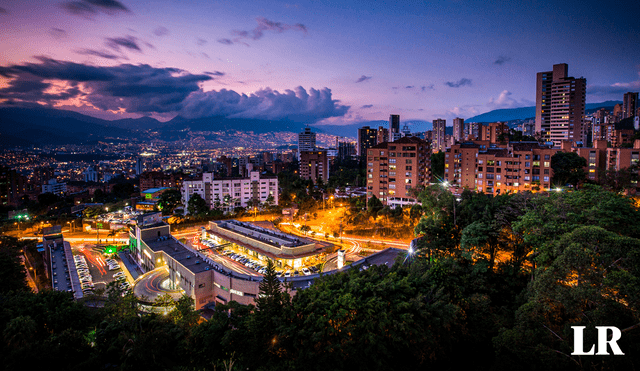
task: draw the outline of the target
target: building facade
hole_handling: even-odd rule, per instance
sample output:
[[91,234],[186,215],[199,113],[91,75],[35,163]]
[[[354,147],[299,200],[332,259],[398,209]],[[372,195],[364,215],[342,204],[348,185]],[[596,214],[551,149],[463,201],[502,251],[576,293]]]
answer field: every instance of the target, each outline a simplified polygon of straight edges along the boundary
[[250,171],[250,177],[234,178],[229,177],[214,179],[214,173],[202,173],[202,179],[196,180],[184,181],[181,188],[182,200],[184,206],[188,205],[189,199],[195,194],[199,194],[207,203],[210,209],[217,208],[221,208],[226,211],[231,211],[236,207],[241,207],[254,206],[260,203],[265,203],[270,197],[274,205],[277,205],[279,197],[278,188],[278,180],[276,176],[265,176],[256,171]]
[[411,189],[427,185],[430,179],[430,147],[428,142],[416,137],[404,137],[394,142],[387,142],[379,144],[368,150],[367,157],[367,199],[375,195],[384,204],[393,207],[414,204],[416,200],[411,193]]
[[623,97],[623,118],[627,118],[636,116],[637,111],[639,107],[638,106],[638,98],[639,92],[626,92]]
[[442,119],[437,119],[433,121],[433,143],[432,147],[435,152],[444,151],[446,147],[445,145],[446,141],[446,120]]
[[555,147],[560,147],[562,140],[568,140],[583,142],[587,139],[584,125],[585,115],[586,79],[568,77],[568,64],[555,64],[552,71],[538,73],[536,81],[536,131],[544,140],[552,141]]
[[360,156],[364,156],[367,154],[367,150],[377,144],[378,130],[368,127],[370,126],[365,126],[358,129],[357,142],[357,154]]
[[316,147],[316,133],[312,132],[310,128],[306,127],[303,132],[298,134],[298,158],[300,161],[300,153],[303,151],[313,151]]
[[461,142],[465,140],[466,139],[464,133],[464,119],[458,117],[453,120],[453,138],[455,142]]
[[329,167],[327,150],[321,149],[317,149],[312,151],[303,151],[300,153],[299,172],[301,178],[309,180],[310,178],[314,183],[314,184],[321,180],[326,184],[329,177]]

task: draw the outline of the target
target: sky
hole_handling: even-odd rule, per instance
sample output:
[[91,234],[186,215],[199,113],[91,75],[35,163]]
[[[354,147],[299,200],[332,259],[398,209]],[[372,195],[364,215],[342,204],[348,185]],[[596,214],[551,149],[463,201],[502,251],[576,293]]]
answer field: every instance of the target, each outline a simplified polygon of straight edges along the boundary
[[305,123],[350,124],[372,120],[387,120],[390,114],[400,114],[402,120],[431,120],[445,118],[450,126],[454,117],[468,118],[491,110],[535,105],[535,73],[550,70],[555,63],[568,63],[570,76],[587,78],[587,103],[621,99],[626,91],[640,91],[640,1],[621,1],[612,6],[593,1],[520,2],[508,1],[302,1],[167,1],[107,0],[43,1],[0,0],[0,105],[38,104],[72,110],[107,119],[150,116],[166,121],[178,115],[189,118],[216,116],[286,120]]

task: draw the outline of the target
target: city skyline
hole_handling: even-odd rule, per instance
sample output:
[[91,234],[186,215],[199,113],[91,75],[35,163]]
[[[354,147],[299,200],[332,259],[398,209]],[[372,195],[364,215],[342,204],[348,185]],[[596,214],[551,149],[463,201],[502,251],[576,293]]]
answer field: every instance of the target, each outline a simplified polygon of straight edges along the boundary
[[0,23],[7,34],[0,42],[4,54],[0,62],[0,102],[40,102],[108,119],[149,115],[165,121],[179,115],[187,117],[223,116],[317,123],[351,124],[371,120],[386,120],[390,114],[400,114],[403,120],[425,120],[466,118],[495,109],[535,106],[536,73],[559,63],[571,64],[572,76],[587,78],[587,103],[622,99],[624,92],[640,90],[640,50],[635,47],[640,39],[640,26],[632,20],[640,6],[629,1],[618,8],[603,8],[584,3],[547,4],[531,9],[504,2],[482,4],[460,1],[432,4],[373,5],[356,2],[312,2],[255,4],[250,2],[219,3],[197,2],[176,6],[162,0],[151,5],[136,1],[85,0],[48,2],[35,7],[24,1],[0,2]]

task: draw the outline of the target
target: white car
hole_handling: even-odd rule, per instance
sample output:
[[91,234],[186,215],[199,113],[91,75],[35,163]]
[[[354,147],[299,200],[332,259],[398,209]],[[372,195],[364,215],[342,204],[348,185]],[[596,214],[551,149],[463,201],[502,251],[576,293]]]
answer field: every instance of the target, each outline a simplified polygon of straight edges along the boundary
[[311,273],[309,269],[305,267],[301,269],[303,270],[302,271],[304,275],[310,275]]

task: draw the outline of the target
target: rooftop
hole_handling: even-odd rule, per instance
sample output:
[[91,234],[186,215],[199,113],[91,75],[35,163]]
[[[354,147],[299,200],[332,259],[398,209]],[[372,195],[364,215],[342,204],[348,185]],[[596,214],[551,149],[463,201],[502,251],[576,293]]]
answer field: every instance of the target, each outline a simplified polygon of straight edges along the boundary
[[155,252],[162,251],[168,255],[195,274],[214,269],[214,266],[194,251],[189,249],[180,243],[179,243],[173,236],[161,236],[161,237],[144,240],[145,244]]

